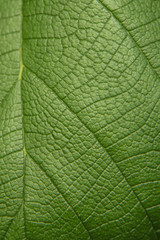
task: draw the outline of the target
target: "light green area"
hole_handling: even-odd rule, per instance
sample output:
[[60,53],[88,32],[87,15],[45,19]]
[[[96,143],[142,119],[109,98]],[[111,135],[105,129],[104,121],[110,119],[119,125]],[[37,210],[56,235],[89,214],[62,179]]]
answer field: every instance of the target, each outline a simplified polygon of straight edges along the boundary
[[160,240],[160,140],[159,136],[160,120],[160,0],[153,0],[25,0],[0,0],[0,240]]

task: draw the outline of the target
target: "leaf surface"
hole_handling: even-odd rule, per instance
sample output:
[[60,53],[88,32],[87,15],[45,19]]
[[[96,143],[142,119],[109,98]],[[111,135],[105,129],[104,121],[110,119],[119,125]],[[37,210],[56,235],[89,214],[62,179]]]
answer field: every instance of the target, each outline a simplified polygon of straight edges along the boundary
[[160,122],[159,118],[160,102],[160,0],[153,0],[67,0],[4,0],[0,0],[0,137],[0,239],[9,240],[110,240],[160,240],[160,151],[159,138]]

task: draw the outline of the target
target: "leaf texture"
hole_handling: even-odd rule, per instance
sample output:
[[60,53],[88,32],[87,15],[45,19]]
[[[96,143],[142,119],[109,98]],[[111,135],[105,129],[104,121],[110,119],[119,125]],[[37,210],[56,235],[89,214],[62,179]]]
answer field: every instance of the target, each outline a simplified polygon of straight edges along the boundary
[[7,240],[135,240],[160,240],[160,149],[159,140],[160,120],[159,116],[160,104],[160,0],[153,0],[57,0],[0,0],[0,133],[0,239]]

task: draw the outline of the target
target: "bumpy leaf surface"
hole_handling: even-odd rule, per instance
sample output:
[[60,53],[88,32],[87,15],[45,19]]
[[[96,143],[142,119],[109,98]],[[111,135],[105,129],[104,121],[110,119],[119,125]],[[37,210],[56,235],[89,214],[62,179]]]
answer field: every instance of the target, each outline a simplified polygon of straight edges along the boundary
[[0,0],[0,180],[0,239],[9,240],[148,240],[160,240],[160,149],[159,140],[160,120],[159,116],[160,104],[160,0]]

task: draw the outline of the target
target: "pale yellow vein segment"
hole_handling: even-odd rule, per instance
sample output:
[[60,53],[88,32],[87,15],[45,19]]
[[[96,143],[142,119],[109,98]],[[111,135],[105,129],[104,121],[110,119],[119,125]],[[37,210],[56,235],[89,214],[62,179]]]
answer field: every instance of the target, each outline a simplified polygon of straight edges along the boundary
[[22,60],[22,56],[21,58],[22,54],[22,48],[20,48],[20,68],[18,80],[21,81],[22,77],[23,68],[24,66]]

